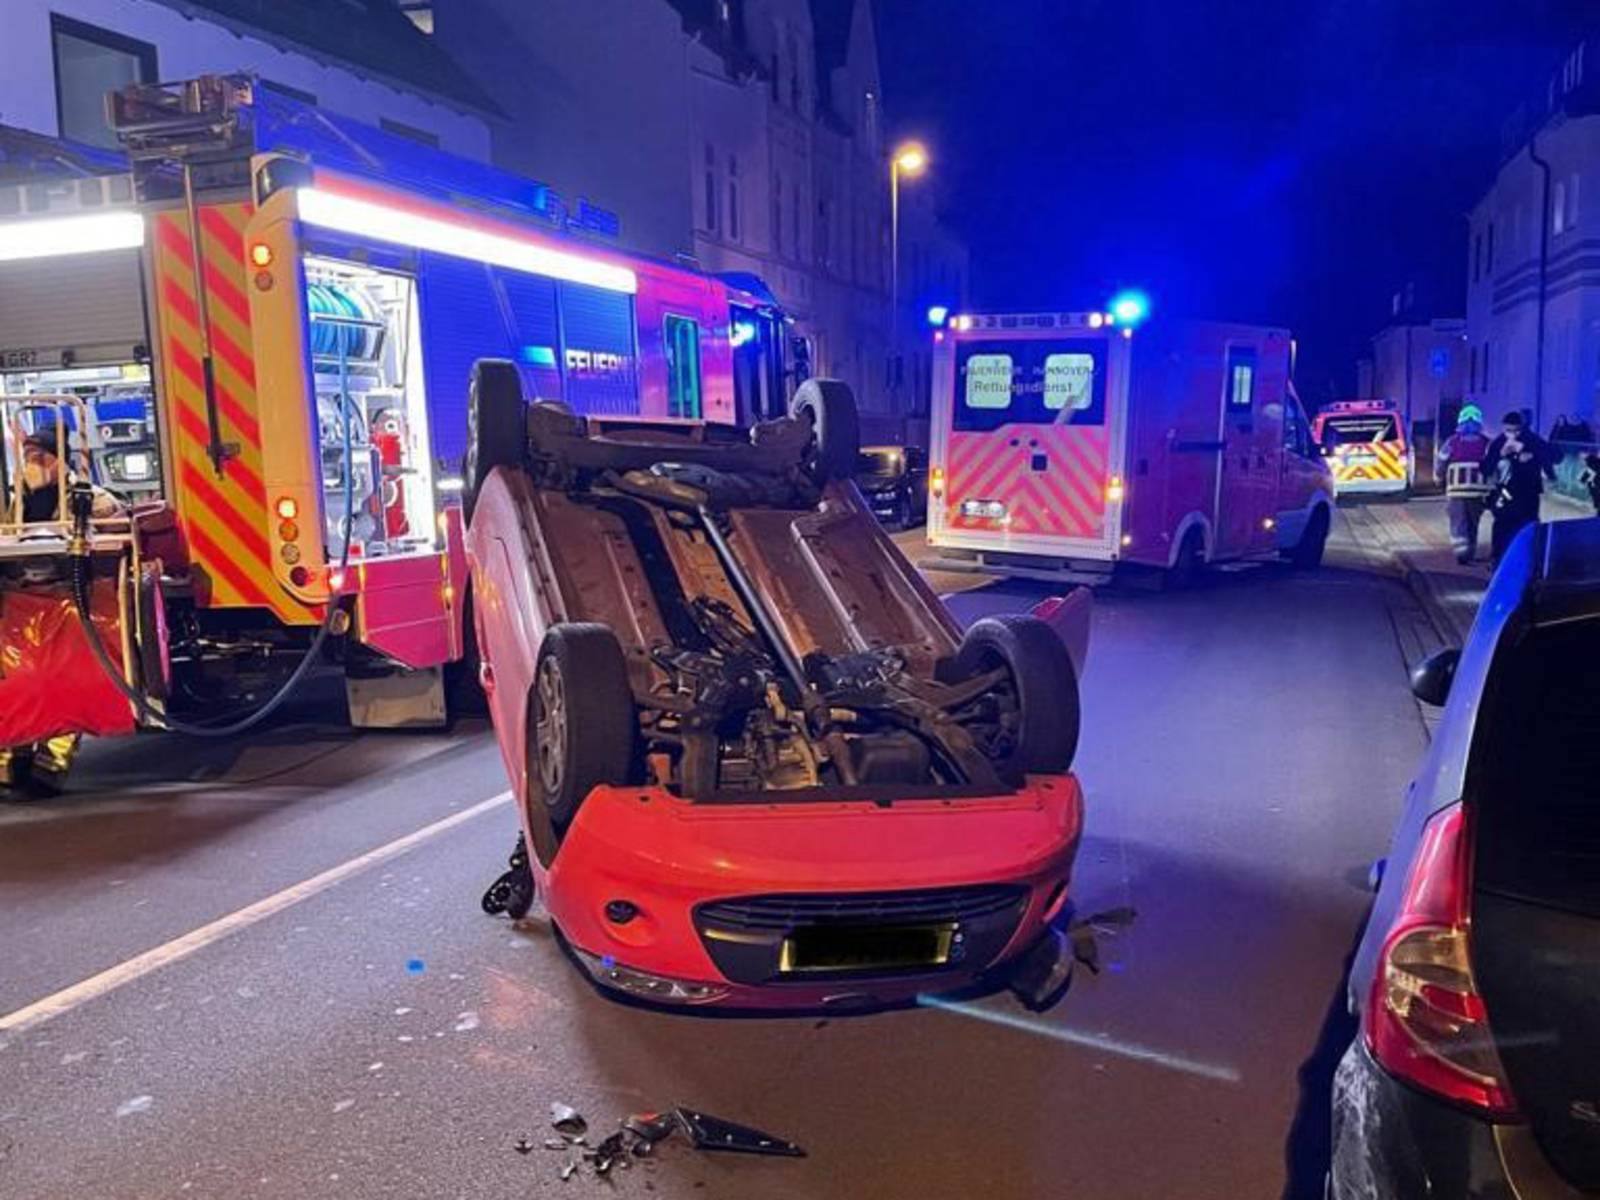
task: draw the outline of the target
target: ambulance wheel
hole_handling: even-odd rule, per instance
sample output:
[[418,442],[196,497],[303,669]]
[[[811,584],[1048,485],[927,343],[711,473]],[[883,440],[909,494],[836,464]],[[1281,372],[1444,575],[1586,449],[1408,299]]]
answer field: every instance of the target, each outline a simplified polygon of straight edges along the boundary
[[1079,689],[1071,656],[1064,641],[1041,619],[1029,615],[1012,614],[983,618],[969,627],[954,662],[958,679],[1004,668],[1009,681],[998,689],[988,729],[979,737],[1003,778],[1019,781],[1024,774],[1061,773],[1071,769],[1080,735]]
[[855,475],[860,446],[859,416],[855,399],[849,385],[837,380],[809,379],[798,388],[790,406],[791,416],[810,425],[813,434],[806,453],[806,467],[817,482],[851,478]]
[[513,466],[522,463],[526,436],[525,404],[522,393],[520,375],[514,363],[503,359],[478,359],[473,365],[469,387],[467,445],[463,466],[463,500],[466,518],[470,521],[479,491],[492,469],[498,466]]
[[469,585],[462,613],[462,655],[458,660],[445,664],[444,675],[447,711],[450,719],[466,716],[484,716],[488,714],[488,701],[482,686],[480,673],[482,663],[476,627],[472,593]]
[[564,623],[551,626],[541,643],[529,707],[528,772],[531,796],[546,807],[549,821],[559,835],[570,824],[590,791],[600,784],[628,784],[635,760],[637,722],[627,670],[620,642],[608,627],[593,623]]
[[1305,570],[1316,569],[1321,565],[1330,528],[1330,519],[1328,509],[1319,505],[1311,517],[1305,530],[1290,555],[1290,560],[1294,568]]
[[1197,584],[1204,567],[1204,535],[1199,526],[1191,526],[1184,536],[1173,564],[1168,568],[1165,584],[1166,590],[1188,590]]

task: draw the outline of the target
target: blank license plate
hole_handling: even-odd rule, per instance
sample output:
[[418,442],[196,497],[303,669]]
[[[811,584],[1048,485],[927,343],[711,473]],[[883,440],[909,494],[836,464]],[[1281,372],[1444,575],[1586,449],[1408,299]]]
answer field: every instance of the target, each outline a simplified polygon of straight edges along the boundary
[[780,972],[878,970],[942,965],[949,961],[953,927],[949,925],[928,926],[818,926],[799,930],[784,940],[780,961]]

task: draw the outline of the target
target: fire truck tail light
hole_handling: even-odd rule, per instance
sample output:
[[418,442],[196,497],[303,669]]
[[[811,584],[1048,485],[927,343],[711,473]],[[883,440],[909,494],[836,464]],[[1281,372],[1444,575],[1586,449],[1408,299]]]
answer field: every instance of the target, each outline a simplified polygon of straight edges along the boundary
[[274,260],[274,255],[270,246],[264,243],[253,243],[250,249],[250,262],[258,268],[265,268],[270,266]]
[[945,481],[945,469],[940,466],[934,466],[931,470],[929,478],[931,494],[937,497],[942,497],[944,493]]
[[307,569],[303,566],[295,566],[289,573],[290,582],[296,587],[303,588],[307,586],[310,580],[310,575]]
[[1113,475],[1106,486],[1105,493],[1107,501],[1115,503],[1123,500],[1125,496],[1125,487],[1121,476]]
[[276,513],[282,520],[294,520],[298,515],[298,505],[296,500],[289,496],[279,497],[276,503]]
[[280,547],[279,556],[286,565],[292,565],[298,563],[301,557],[301,552],[299,547],[291,542],[287,542]]
[[278,527],[279,538],[286,542],[294,542],[298,537],[300,531],[297,524],[291,520],[282,520]]

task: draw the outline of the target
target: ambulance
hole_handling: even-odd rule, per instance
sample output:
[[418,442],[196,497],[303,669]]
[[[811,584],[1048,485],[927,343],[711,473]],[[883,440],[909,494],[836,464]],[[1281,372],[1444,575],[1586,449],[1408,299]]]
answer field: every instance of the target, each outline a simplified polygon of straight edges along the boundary
[[928,533],[932,567],[1095,582],[1128,565],[1165,571],[1174,582],[1188,582],[1205,563],[1283,556],[1306,568],[1319,564],[1332,519],[1333,484],[1291,382],[1292,342],[1287,330],[1221,322],[1140,321],[1137,307],[1119,304],[1111,311],[957,315],[935,333]]
[[[722,280],[595,242],[546,187],[296,102],[238,75],[131,87],[107,100],[125,157],[0,127],[0,631],[0,749],[76,733],[123,734],[143,726],[177,728],[247,709],[321,663],[343,672],[352,721],[365,727],[439,723],[454,700],[474,704],[476,671],[463,536],[463,459],[472,424],[472,382],[479,359],[512,361],[527,393],[610,423],[724,424],[784,410],[784,318],[757,280]],[[50,428],[75,478],[118,499],[117,515],[76,518],[65,486],[52,520],[20,520],[22,443]]]
[[1319,411],[1313,420],[1313,437],[1327,459],[1339,494],[1403,494],[1409,489],[1415,469],[1400,412],[1392,402],[1385,400],[1335,401]]

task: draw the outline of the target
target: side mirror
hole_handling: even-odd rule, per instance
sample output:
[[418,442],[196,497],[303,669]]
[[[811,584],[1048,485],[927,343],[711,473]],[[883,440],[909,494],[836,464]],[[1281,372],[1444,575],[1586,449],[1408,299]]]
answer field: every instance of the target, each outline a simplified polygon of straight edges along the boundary
[[1446,647],[1429,654],[1411,669],[1410,684],[1414,696],[1425,703],[1437,707],[1445,706],[1462,651],[1456,647]]

